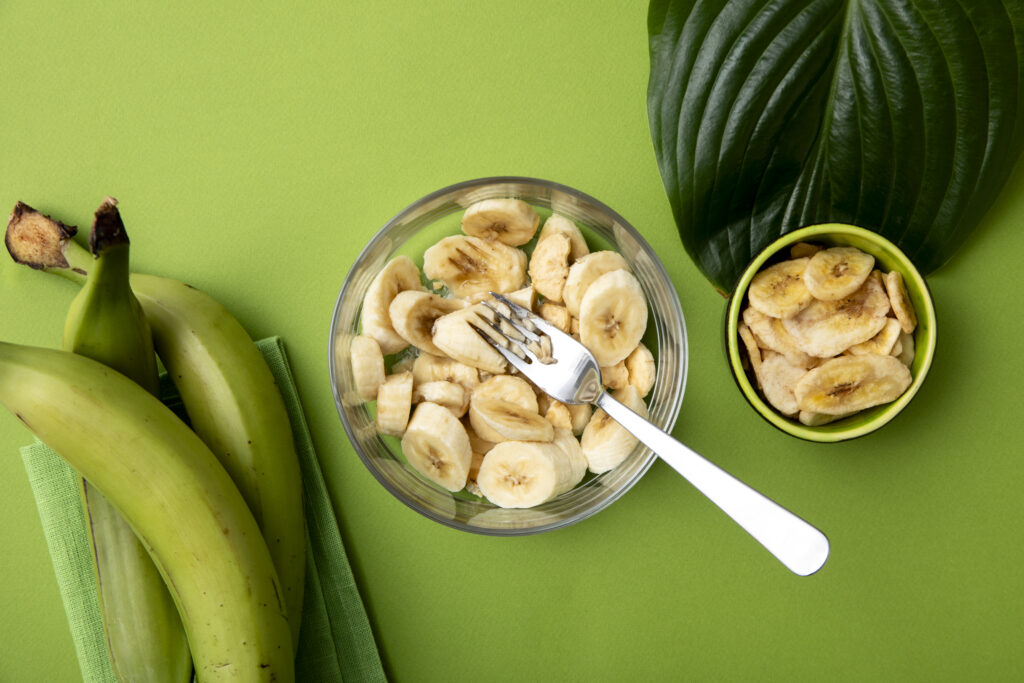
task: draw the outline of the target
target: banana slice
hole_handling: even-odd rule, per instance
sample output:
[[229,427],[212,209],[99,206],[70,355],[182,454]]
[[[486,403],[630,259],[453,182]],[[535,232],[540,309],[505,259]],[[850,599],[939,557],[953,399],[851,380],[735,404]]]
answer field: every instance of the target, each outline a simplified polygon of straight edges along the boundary
[[566,490],[576,486],[584,477],[588,468],[588,463],[582,451],[579,441],[569,429],[556,427],[554,431],[554,437],[552,443],[564,451],[568,458],[572,472],[571,479],[571,484]]
[[413,384],[413,375],[409,372],[387,376],[379,388],[377,395],[377,414],[376,419],[378,431],[387,435],[399,437],[403,435],[407,427],[412,404]]
[[443,281],[450,291],[457,297],[471,299],[488,296],[489,291],[502,293],[515,291],[523,287],[526,279],[527,258],[524,251],[501,242],[485,240],[477,237],[456,235],[442,239],[424,252],[424,274],[429,278]]
[[579,338],[579,334],[580,330],[578,317],[571,317],[570,322],[570,333],[578,342]]
[[429,402],[425,402],[418,405],[410,421],[401,442],[402,450],[407,460],[420,474],[449,491],[455,492],[463,489],[466,485],[472,458],[472,453],[468,435],[459,420],[445,407]]
[[907,389],[911,382],[911,375],[906,366],[897,359],[889,355],[868,354],[855,356],[842,356],[828,360],[810,371],[795,384],[794,393],[800,410],[835,415],[853,412],[895,400]]
[[574,472],[570,459],[562,449],[552,443],[507,441],[498,445],[485,456],[477,476],[477,484],[484,495],[491,503],[504,508],[529,508],[540,504],[572,488]]
[[583,298],[587,290],[595,280],[606,273],[617,270],[628,270],[628,265],[623,257],[615,251],[598,251],[583,256],[576,260],[570,268],[562,294],[562,298],[568,310],[572,316],[579,317]]
[[537,293],[533,286],[526,286],[524,288],[505,294],[506,298],[515,303],[531,311],[537,310]]
[[629,382],[629,373],[624,359],[616,364],[611,366],[604,366],[600,368],[603,386],[614,390],[624,388]]
[[891,306],[896,318],[900,323],[903,332],[909,334],[913,332],[917,323],[916,315],[905,286],[901,273],[894,270],[886,274],[884,278],[884,285],[890,300]]
[[800,409],[794,394],[794,388],[808,371],[805,367],[790,363],[786,357],[772,351],[766,351],[760,363],[760,372],[758,379],[765,399],[777,410],[785,416],[796,416]]
[[476,432],[481,438],[498,443],[510,440],[517,441],[551,441],[553,437],[553,425],[538,414],[536,410],[529,410],[520,405],[506,400],[489,398],[474,398],[470,400],[469,414],[470,422]]
[[484,453],[473,451],[469,470],[466,483],[465,490],[474,496],[483,497],[483,493],[479,487],[477,480],[478,474],[484,458]]
[[481,338],[470,322],[475,321],[481,328],[487,324],[480,320],[479,312],[483,305],[478,304],[473,306],[444,315],[435,321],[433,329],[432,340],[439,350],[452,359],[475,368],[494,374],[503,374],[507,368],[506,360],[487,342]]
[[560,330],[568,334],[570,333],[571,325],[571,317],[564,305],[554,304],[556,303],[543,302],[538,309],[538,314],[545,320],[549,322]]
[[824,248],[822,246],[803,242],[799,242],[792,245],[790,249],[790,258],[794,259],[801,258],[808,258]]
[[782,320],[782,325],[797,341],[801,349],[810,355],[822,358],[832,358],[851,346],[871,339],[884,327],[889,307],[889,300],[878,278],[869,276],[858,290],[845,298],[833,301],[816,301],[794,317]]
[[560,302],[569,270],[569,262],[571,250],[570,238],[566,234],[554,233],[539,240],[530,258],[528,273],[531,279],[533,287],[540,295],[553,302]]
[[411,367],[416,385],[434,381],[445,381],[457,383],[465,389],[467,393],[472,392],[480,383],[479,373],[477,369],[449,358],[423,353],[416,357]]
[[461,385],[447,381],[431,381],[414,385],[412,403],[428,402],[443,406],[451,412],[456,418],[460,418],[467,413],[469,402],[469,395]]
[[442,351],[432,341],[432,330],[437,318],[463,308],[467,305],[462,300],[445,298],[438,295],[424,291],[407,290],[396,294],[389,307],[389,315],[392,327],[398,335],[410,344],[430,354],[443,355]]
[[557,214],[552,214],[545,222],[539,234],[539,239],[543,239],[552,234],[564,234],[570,239],[571,247],[569,258],[571,264],[590,253],[589,248],[584,237],[579,229],[571,219]]
[[539,216],[531,206],[522,200],[504,198],[483,200],[468,207],[462,218],[462,230],[466,235],[491,240],[497,240],[512,247],[525,244],[531,240],[536,232],[539,224]]
[[837,301],[849,296],[860,289],[872,271],[874,264],[874,257],[854,247],[835,247],[819,251],[811,257],[805,269],[803,279],[807,289],[816,299],[824,301]]
[[743,322],[749,329],[758,347],[762,349],[768,349],[787,356],[793,364],[808,364],[810,356],[802,350],[798,341],[793,335],[788,332],[781,319],[768,316],[752,307],[747,307],[742,314]]
[[572,433],[572,417],[569,408],[566,404],[552,400],[550,404],[543,413],[544,418],[549,421],[556,430],[556,434],[559,428],[568,430]]
[[642,398],[647,396],[653,387],[656,377],[656,364],[652,352],[641,342],[625,360],[625,364],[628,374],[628,383],[634,387]]
[[[638,442],[635,437],[602,410],[598,408],[582,433],[581,447],[588,463],[589,471],[599,474],[612,469],[623,462],[630,454]],[[646,419],[648,413],[647,408],[637,392],[631,385],[613,393],[613,397]]]
[[521,406],[528,411],[539,412],[538,398],[531,384],[520,376],[508,375],[495,375],[482,383],[472,392],[471,400],[490,399],[499,399],[511,402]]
[[759,389],[761,388],[760,380],[761,372],[761,351],[750,329],[745,323],[741,322],[738,327],[738,332],[741,339],[745,346],[751,369],[753,373]]
[[902,332],[899,337],[899,341],[900,349],[899,353],[895,354],[901,363],[908,368],[913,364],[913,335]]
[[376,399],[378,390],[385,377],[385,369],[383,357],[378,343],[371,336],[359,335],[352,339],[349,355],[351,364],[355,389],[360,398],[367,401]]
[[414,263],[408,257],[398,256],[387,263],[371,283],[364,297],[361,313],[362,333],[375,339],[384,355],[396,353],[407,347],[409,343],[395,331],[392,325],[389,313],[390,304],[398,293],[408,290],[422,290],[419,271]]
[[884,326],[875,336],[868,340],[852,346],[845,351],[846,354],[857,355],[872,353],[887,355],[894,355],[892,351],[894,346],[899,340],[901,333],[900,322],[894,318],[886,318]]
[[615,270],[600,276],[588,288],[581,305],[580,318],[580,341],[591,351],[600,366],[614,365],[629,355],[639,343],[646,329],[648,316],[647,303],[639,282],[628,270]]
[[471,449],[476,453],[485,454],[494,447],[496,443],[484,439],[479,436],[473,428],[467,414],[461,421],[465,429],[470,440]]
[[748,289],[748,297],[750,306],[768,316],[775,318],[789,318],[806,308],[814,299],[804,284],[803,275],[809,261],[806,257],[777,263],[759,272],[752,280]]

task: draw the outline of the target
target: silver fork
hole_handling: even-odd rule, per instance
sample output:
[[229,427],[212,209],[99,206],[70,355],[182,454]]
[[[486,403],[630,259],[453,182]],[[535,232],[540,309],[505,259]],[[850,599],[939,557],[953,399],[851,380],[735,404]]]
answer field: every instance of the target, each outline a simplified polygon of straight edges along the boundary
[[[825,535],[807,522],[732,476],[613,398],[602,388],[600,370],[594,356],[580,343],[543,319],[499,294],[491,292],[496,303],[489,300],[482,302],[491,312],[488,319],[481,316],[482,327],[475,327],[478,333],[512,365],[553,398],[564,403],[591,403],[599,407],[642,442],[719,507],[795,574],[805,576],[814,573],[824,565],[829,553],[829,544]],[[550,356],[547,342],[542,340],[546,336],[550,341]]]

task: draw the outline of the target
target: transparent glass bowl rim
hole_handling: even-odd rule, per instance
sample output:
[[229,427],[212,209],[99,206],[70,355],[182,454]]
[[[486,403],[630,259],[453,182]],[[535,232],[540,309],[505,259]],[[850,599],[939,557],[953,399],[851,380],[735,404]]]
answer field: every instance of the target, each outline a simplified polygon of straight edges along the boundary
[[550,192],[560,192],[592,206],[629,235],[649,258],[658,278],[665,286],[665,292],[678,317],[678,351],[682,370],[676,380],[679,389],[670,393],[667,405],[667,422],[660,426],[670,432],[680,410],[685,390],[689,364],[688,338],[681,304],[672,281],[656,253],[639,232],[622,216],[599,200],[575,188],[543,179],[523,176],[493,176],[468,180],[442,187],[412,202],[386,222],[368,242],[350,266],[337,297],[331,321],[328,343],[328,364],[333,395],[338,413],[350,442],[363,464],[384,488],[405,505],[427,518],[456,529],[489,536],[518,536],[535,534],[571,525],[589,517],[606,508],[632,488],[646,473],[658,456],[648,449],[643,448],[642,463],[630,478],[594,505],[551,523],[525,527],[477,527],[444,516],[419,505],[397,486],[380,473],[370,461],[346,412],[339,385],[334,347],[339,330],[342,307],[352,285],[352,274],[361,269],[395,228],[426,206],[447,195],[494,185],[532,185]]

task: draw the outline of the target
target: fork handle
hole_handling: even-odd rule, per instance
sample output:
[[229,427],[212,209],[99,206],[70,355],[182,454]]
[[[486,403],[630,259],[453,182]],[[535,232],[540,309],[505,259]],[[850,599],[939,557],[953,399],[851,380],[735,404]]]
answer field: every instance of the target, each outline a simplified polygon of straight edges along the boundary
[[824,565],[829,553],[829,541],[821,531],[707,460],[610,396],[606,391],[595,401],[599,407],[653,451],[742,527],[791,571],[802,576],[814,573]]

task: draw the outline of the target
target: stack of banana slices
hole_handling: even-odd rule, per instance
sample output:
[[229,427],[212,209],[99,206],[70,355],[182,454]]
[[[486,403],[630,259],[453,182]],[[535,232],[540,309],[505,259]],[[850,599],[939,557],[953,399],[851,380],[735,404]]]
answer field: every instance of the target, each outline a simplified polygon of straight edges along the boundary
[[600,363],[605,386],[637,413],[648,414],[643,398],[652,390],[656,373],[655,356],[641,341],[647,327],[647,301],[623,256],[611,251],[592,252],[574,221],[554,213],[542,225],[535,209],[521,200],[504,198],[481,201],[467,208],[461,220],[462,234],[446,237],[424,251],[422,274],[410,257],[399,256],[389,261],[367,289],[361,312],[361,334],[350,341],[349,355],[356,392],[363,401],[375,401],[377,431],[399,439],[407,462],[424,477],[451,492],[465,490],[503,508],[524,508],[538,505],[576,487],[588,472],[605,473],[626,459],[637,440],[599,410],[593,416],[591,405],[568,405],[554,400],[515,371],[473,328],[490,311],[481,303],[493,290],[531,310],[587,346]]
[[840,246],[829,248],[800,242],[790,249],[790,259],[773,265],[756,274],[747,290],[748,306],[743,312],[738,331],[758,387],[766,400],[782,414],[809,426],[823,425],[862,410],[895,400],[911,385],[910,368],[915,352],[913,333],[918,322],[899,271],[882,272],[875,268],[875,258],[854,247]]

